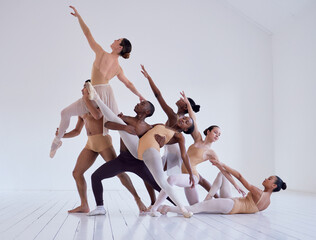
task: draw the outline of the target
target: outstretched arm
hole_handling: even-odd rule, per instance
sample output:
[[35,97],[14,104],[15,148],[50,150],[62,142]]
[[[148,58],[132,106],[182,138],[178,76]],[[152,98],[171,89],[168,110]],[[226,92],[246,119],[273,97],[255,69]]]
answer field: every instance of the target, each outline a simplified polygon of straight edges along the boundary
[[225,173],[226,172],[232,175],[240,181],[247,190],[251,192],[256,194],[261,191],[260,189],[250,184],[241,174],[241,173],[234,169],[215,159],[211,159],[210,161],[217,167],[218,167],[221,172],[226,176]]
[[143,65],[141,65],[142,71],[141,71],[143,75],[147,78],[151,88],[154,94],[162,108],[167,115],[169,119],[172,118],[176,118],[176,115],[172,109],[172,108],[167,105],[163,97],[162,96],[160,91],[155,84],[150,76],[145,69]]
[[88,41],[89,44],[92,49],[96,54],[103,51],[102,47],[95,41],[89,29],[78,12],[75,7],[71,6],[70,7],[72,10],[73,8],[74,13],[70,13],[74,16],[77,17],[78,20],[81,28]]
[[196,118],[195,114],[192,108],[190,103],[185,94],[183,90],[182,92],[179,93],[182,95],[183,99],[185,102],[186,103],[189,115],[193,120],[194,122],[194,130],[191,134],[195,142],[200,141],[202,140],[202,136],[198,129]]
[[112,130],[118,130],[125,131],[133,135],[136,135],[135,127],[130,125],[125,125],[114,122],[108,121],[106,123],[105,121],[104,127],[109,129]]
[[[63,138],[72,138],[78,136],[80,134],[82,129],[84,125],[84,122],[82,118],[80,117],[78,117],[78,120],[75,128],[69,132],[64,134]],[[58,134],[59,128],[57,128],[55,135],[57,136]]]
[[138,91],[132,82],[128,80],[128,79],[124,74],[123,70],[120,67],[119,73],[117,75],[118,79],[122,82],[123,82],[126,87],[131,90],[134,94],[138,96],[140,101],[146,100]]

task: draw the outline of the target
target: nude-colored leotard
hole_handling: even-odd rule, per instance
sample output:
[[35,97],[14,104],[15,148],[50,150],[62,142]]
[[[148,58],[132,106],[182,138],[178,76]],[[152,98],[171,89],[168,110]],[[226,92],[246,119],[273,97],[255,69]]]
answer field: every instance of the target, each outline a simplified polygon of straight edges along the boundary
[[175,133],[175,130],[169,128],[164,125],[160,124],[155,126],[144,134],[140,139],[139,141],[138,152],[138,159],[143,160],[143,154],[146,150],[150,148],[154,148],[158,151],[160,151],[160,147],[158,143],[155,138],[155,134],[157,134],[163,137],[165,137],[165,144],[168,143]]
[[[197,147],[193,144],[188,148],[187,153],[190,159],[191,169],[192,169],[192,173],[199,178],[199,174],[196,168],[197,165],[202,162],[206,161],[203,156],[204,156],[204,153],[209,149],[205,148],[199,148]],[[182,164],[182,173],[186,173],[187,174],[189,173],[184,164]]]
[[[229,214],[244,213],[255,213],[259,211],[258,207],[257,206],[253,200],[251,192],[248,192],[248,193],[246,197],[234,198],[233,197],[234,203],[233,209],[229,212]],[[259,204],[261,197],[258,202]]]

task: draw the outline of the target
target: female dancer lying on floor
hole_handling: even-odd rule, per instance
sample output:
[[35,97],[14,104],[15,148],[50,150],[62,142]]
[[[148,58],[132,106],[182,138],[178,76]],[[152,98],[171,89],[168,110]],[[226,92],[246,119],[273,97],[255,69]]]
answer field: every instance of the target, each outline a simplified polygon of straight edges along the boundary
[[[186,153],[185,146],[185,140],[180,131],[187,131],[193,127],[193,120],[188,117],[179,118],[177,122],[172,127],[167,127],[161,123],[154,126],[147,124],[144,120],[145,118],[125,116],[121,114],[120,116],[122,119],[128,126],[117,124],[117,130],[126,130],[130,133],[136,133],[136,135],[140,137],[137,153],[138,155],[138,159],[143,160],[158,184],[168,195],[171,199],[181,210],[182,214],[186,217],[191,217],[192,213],[188,212],[179,201],[171,186],[167,183],[167,178],[163,171],[162,162],[160,155],[160,148],[168,143],[178,143],[180,147],[182,159],[189,172],[190,183],[194,186],[194,183],[189,160]],[[95,91],[94,94],[94,100],[100,107],[101,112],[103,111],[100,105],[101,101]],[[144,101],[136,105],[135,110],[148,102]],[[146,112],[145,116],[149,116],[150,112]]]
[[[185,207],[190,211],[194,213],[219,213],[226,214],[249,213],[254,213],[265,210],[270,204],[270,199],[272,192],[277,192],[281,190],[281,189],[285,190],[287,186],[278,176],[271,176],[266,179],[262,182],[264,189],[263,191],[247,182],[246,180],[239,172],[220,162],[216,158],[209,161],[211,161],[215,166],[219,168],[220,172],[215,180],[209,193],[203,202],[197,203],[191,206]],[[237,178],[249,192],[246,197],[238,198],[232,198],[230,191],[230,187],[224,179],[227,174],[230,174]],[[180,213],[179,208],[164,205],[159,208],[159,211],[163,214],[170,212]],[[212,197],[220,188],[220,194],[225,191],[226,195],[222,197],[229,197],[227,198],[221,198],[213,199]]]
[[[114,41],[111,45],[112,52],[110,53],[106,52],[94,39],[89,29],[75,8],[71,6],[69,7],[73,9],[74,13],[70,13],[74,16],[77,17],[81,28],[88,41],[91,48],[95,54],[95,60],[92,66],[91,81],[92,84],[95,88],[102,100],[115,114],[119,113],[118,109],[111,86],[109,85],[109,81],[116,76],[121,81],[135,94],[142,100],[144,99],[134,86],[133,83],[128,80],[119,64],[118,59],[120,55],[124,58],[128,58],[132,48],[131,43],[125,37]],[[50,157],[53,158],[57,150],[62,144],[61,139],[69,126],[71,116],[80,116],[89,112],[83,100],[80,99],[61,111],[61,122],[60,122],[58,135],[55,137],[51,146]],[[106,133],[106,129],[104,129],[104,134]]]

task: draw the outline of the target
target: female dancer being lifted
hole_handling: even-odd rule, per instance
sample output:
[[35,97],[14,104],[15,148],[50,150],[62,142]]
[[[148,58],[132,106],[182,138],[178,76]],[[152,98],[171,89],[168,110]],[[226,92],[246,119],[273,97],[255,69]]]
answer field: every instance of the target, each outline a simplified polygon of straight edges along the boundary
[[[210,160],[215,166],[219,168],[220,172],[215,180],[209,193],[204,201],[185,208],[194,213],[219,213],[226,214],[249,213],[253,213],[265,210],[270,204],[270,199],[272,192],[277,192],[281,190],[281,189],[285,190],[287,188],[286,183],[281,180],[278,176],[271,176],[266,179],[262,182],[264,189],[263,191],[247,182],[247,181],[239,172],[220,162],[216,159]],[[215,193],[221,188],[221,191],[230,192],[230,186],[223,183],[224,175],[230,174],[237,178],[249,192],[246,197],[238,198],[232,198],[231,194],[228,198],[222,198],[212,199]],[[176,207],[162,206],[158,209],[162,214],[166,214],[168,212],[172,212],[181,213]]]
[[[77,17],[81,28],[88,41],[91,48],[95,54],[95,60],[92,66],[91,83],[95,88],[102,100],[115,114],[119,113],[111,86],[108,84],[111,79],[117,76],[119,80],[123,82],[132,92],[138,96],[140,100],[145,100],[139,92],[138,92],[133,83],[128,80],[119,64],[118,59],[120,55],[124,58],[129,58],[132,47],[130,42],[125,38],[121,38],[114,41],[111,45],[112,52],[110,53],[106,52],[94,39],[89,29],[75,8],[71,6],[69,7],[73,9],[74,13],[70,13],[74,16]],[[61,122],[60,122],[58,135],[55,137],[51,146],[50,157],[53,158],[57,150],[62,144],[61,139],[65,133],[69,125],[71,116],[79,116],[89,112],[83,100],[80,99],[61,111]],[[86,87],[91,90],[91,85]],[[106,129],[104,129],[104,134],[106,133]]]

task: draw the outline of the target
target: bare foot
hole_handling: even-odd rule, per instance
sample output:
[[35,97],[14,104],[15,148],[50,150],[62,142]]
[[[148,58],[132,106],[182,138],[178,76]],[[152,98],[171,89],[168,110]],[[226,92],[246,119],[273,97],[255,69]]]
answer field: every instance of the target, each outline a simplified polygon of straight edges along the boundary
[[90,210],[88,206],[79,206],[71,210],[68,210],[68,213],[88,213]]
[[147,210],[147,208],[141,200],[140,198],[136,200],[137,205],[139,209],[140,213],[146,212]]
[[169,208],[170,207],[166,205],[162,205],[158,207],[158,211],[163,215],[166,215],[168,212]]

